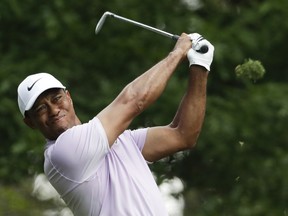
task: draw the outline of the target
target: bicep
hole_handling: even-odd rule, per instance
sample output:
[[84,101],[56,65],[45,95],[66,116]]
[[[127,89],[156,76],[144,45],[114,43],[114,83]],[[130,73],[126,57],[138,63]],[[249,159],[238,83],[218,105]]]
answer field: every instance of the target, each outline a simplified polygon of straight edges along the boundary
[[179,151],[187,149],[187,147],[181,134],[176,128],[172,128],[168,126],[160,126],[162,127],[157,127],[149,128],[148,130],[146,139],[142,152],[143,155],[146,160],[151,162],[156,161],[160,159],[175,153]]
[[110,147],[112,145],[119,135],[125,131],[128,127],[134,118],[140,113],[137,108],[133,100],[128,101],[130,100],[125,101],[123,98],[125,96],[121,95],[120,95],[110,104],[97,115],[97,117],[101,122],[106,133]]

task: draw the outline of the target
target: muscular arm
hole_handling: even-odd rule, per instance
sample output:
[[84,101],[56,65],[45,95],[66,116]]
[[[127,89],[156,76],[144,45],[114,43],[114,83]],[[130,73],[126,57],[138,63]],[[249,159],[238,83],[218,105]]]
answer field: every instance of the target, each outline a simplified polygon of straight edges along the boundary
[[155,161],[181,150],[184,150],[192,148],[196,142],[202,126],[205,114],[206,100],[206,87],[208,74],[204,67],[194,65],[190,67],[188,88],[186,93],[183,98],[180,104],[176,114],[171,124],[167,126],[150,128],[148,131],[146,142],[142,152],[146,160],[151,161]]
[[161,94],[165,88],[169,79],[178,65],[186,55],[191,45],[191,40],[186,34],[182,34],[178,40],[173,51],[168,54],[168,56],[153,67],[126,86],[113,102],[97,115],[101,122],[106,132],[110,146],[111,146],[119,135],[127,128],[134,118],[157,99]]

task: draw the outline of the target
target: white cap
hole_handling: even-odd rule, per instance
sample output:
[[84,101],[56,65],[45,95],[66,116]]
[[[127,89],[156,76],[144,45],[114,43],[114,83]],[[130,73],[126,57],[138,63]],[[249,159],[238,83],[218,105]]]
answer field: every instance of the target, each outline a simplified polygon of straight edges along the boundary
[[19,84],[17,92],[18,92],[18,104],[20,111],[23,116],[25,116],[25,111],[27,111],[31,109],[39,95],[45,91],[49,89],[56,88],[60,88],[65,89],[65,86],[61,85],[63,84],[53,76],[47,73],[39,73],[31,75],[27,77]]

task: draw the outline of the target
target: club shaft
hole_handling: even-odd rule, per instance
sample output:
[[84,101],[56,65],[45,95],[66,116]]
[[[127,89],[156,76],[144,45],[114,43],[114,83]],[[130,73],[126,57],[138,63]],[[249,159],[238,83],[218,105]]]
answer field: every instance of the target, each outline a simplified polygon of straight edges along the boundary
[[180,37],[177,35],[172,34],[156,28],[150,26],[133,20],[127,18],[111,13],[110,14],[111,16],[117,19],[128,22],[143,28],[154,32],[170,38],[176,40]]
[[[103,25],[106,19],[106,17],[110,16],[123,21],[134,24],[135,25],[151,31],[157,33],[161,35],[172,39],[176,41],[180,38],[178,37],[180,36],[172,34],[156,28],[150,26],[133,20],[117,15],[108,11],[102,15],[102,16],[96,26],[95,31],[96,35],[99,32]],[[207,45],[203,45],[199,50],[195,50],[200,53],[205,53],[209,50]]]

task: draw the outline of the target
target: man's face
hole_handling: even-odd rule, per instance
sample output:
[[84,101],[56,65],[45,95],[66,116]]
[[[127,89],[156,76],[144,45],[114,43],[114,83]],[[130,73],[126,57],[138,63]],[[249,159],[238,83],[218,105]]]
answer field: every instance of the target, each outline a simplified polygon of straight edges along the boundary
[[75,113],[72,101],[69,92],[62,89],[51,89],[42,93],[37,99],[32,108],[28,111],[26,113],[24,120],[25,123],[32,128],[38,129],[47,139],[54,140],[62,133],[68,129],[80,123]]

